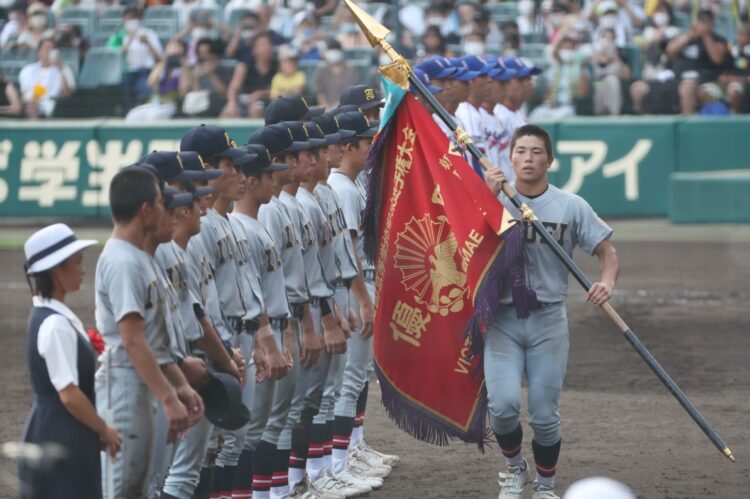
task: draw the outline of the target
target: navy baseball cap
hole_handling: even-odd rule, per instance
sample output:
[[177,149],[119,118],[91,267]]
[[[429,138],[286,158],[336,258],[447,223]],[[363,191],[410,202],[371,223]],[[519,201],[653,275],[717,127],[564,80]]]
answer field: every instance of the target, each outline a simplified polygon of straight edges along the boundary
[[271,102],[266,108],[264,112],[265,123],[268,125],[278,123],[285,121],[299,121],[305,119],[310,119],[323,113],[325,109],[321,106],[309,107],[305,99],[299,95],[293,95],[289,96],[282,96]]
[[464,81],[469,81],[474,79],[480,75],[479,71],[474,71],[470,70],[467,62],[460,57],[455,57],[449,59],[451,66],[460,71],[449,78]]
[[185,171],[177,152],[167,151],[154,151],[144,156],[139,162],[152,165],[157,171],[159,178],[166,182],[175,181],[187,181],[202,180],[200,172],[190,171]]
[[[413,71],[414,75],[421,81],[430,92],[430,93],[435,94],[440,92],[444,89],[431,84],[431,81],[428,75],[422,70],[418,68],[414,68]],[[418,94],[416,87],[412,84],[410,87],[410,91],[413,93]]]
[[160,174],[158,170],[153,165],[139,162],[131,165],[126,166],[124,169],[137,169],[145,171],[149,173],[154,177],[158,184],[161,192],[163,192],[166,185],[166,182]]
[[248,139],[248,145],[253,144],[260,144],[267,148],[273,158],[282,155],[293,143],[293,138],[290,129],[282,124],[275,124],[273,125],[267,125],[256,130]]
[[506,68],[517,72],[516,77],[522,78],[540,74],[544,71],[541,68],[529,65],[524,62],[521,58],[517,57],[506,57],[502,59]]
[[342,129],[336,117],[333,113],[324,113],[323,115],[316,117],[313,121],[318,124],[318,125],[324,134],[328,145],[336,144],[347,138],[354,136],[355,132],[351,130]]
[[362,110],[366,110],[384,106],[384,101],[378,96],[376,92],[371,86],[363,84],[358,84],[348,88],[340,95],[340,105],[356,105]]
[[309,133],[304,124],[298,121],[286,121],[281,123],[290,130],[294,141],[291,147],[286,150],[290,152],[294,152],[321,147],[326,145],[325,137],[319,138],[310,137]]
[[174,187],[167,185],[162,192],[165,208],[170,209],[181,207],[191,206],[194,198],[192,193],[184,192]]
[[354,131],[356,136],[362,138],[372,138],[377,134],[378,128],[370,123],[363,113],[358,111],[339,114],[337,117],[341,127],[345,129]]
[[342,104],[330,111],[335,116],[348,112],[362,112],[359,106],[352,104]]
[[444,79],[450,79],[462,71],[452,66],[450,60],[441,56],[433,56],[419,62],[416,66],[416,68],[422,70],[431,80]]
[[[209,181],[219,177],[224,173],[220,170],[216,169],[206,169],[202,159],[200,155],[192,151],[186,151],[178,153],[178,159],[180,160],[185,171],[192,171],[200,173],[202,177],[195,180],[200,181]],[[210,186],[196,186],[191,182],[186,182],[186,186],[189,192],[193,194],[194,198],[198,198],[212,193],[214,188]]]
[[235,142],[231,139],[226,131],[222,128],[210,125],[200,125],[189,130],[183,135],[180,145],[180,151],[193,151],[199,153],[204,160],[210,161],[215,157],[224,157],[236,160],[243,157],[243,153],[237,149]]
[[311,141],[315,140],[318,141],[323,141],[321,147],[329,145],[329,142],[325,135],[325,134],[317,123],[313,121],[305,123],[304,124],[305,129],[309,136]]
[[254,175],[265,172],[272,172],[286,169],[287,165],[283,163],[273,163],[270,151],[266,147],[261,144],[249,144],[241,147],[241,149],[254,156],[253,160],[243,164],[242,169],[243,173],[248,176]]

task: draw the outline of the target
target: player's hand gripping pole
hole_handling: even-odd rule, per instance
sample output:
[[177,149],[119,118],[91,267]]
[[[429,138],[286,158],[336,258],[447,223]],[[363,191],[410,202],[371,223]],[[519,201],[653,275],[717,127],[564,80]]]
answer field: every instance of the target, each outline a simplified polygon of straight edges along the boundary
[[[422,98],[429,103],[442,120],[453,132],[458,140],[481,165],[484,170],[492,168],[491,164],[473,143],[469,135],[459,127],[452,117],[413,73],[408,63],[385,39],[390,32],[386,27],[379,23],[351,0],[344,0],[371,45],[380,46],[393,62],[380,68],[380,72],[387,78],[405,89],[409,87],[409,83],[414,86]],[[731,461],[735,462],[734,455],[714,429],[633,332],[609,303],[599,306],[625,337],[630,344],[648,365],[660,380],[674,396],[716,447]],[[508,199],[520,212],[524,221],[531,224],[548,245],[586,291],[591,288],[592,283],[540,222],[531,208],[520,201],[514,189],[506,181],[501,188]]]

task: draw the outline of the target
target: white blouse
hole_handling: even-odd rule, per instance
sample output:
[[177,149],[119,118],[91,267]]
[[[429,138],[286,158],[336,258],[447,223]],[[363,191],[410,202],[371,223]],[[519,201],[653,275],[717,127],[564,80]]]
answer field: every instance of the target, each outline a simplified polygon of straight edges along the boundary
[[81,321],[65,304],[54,299],[47,299],[37,296],[33,296],[33,306],[50,308],[56,312],[45,319],[40,326],[37,338],[37,349],[39,354],[45,361],[51,382],[58,392],[72,384],[78,387],[77,352],[77,336],[81,335],[88,343],[90,341]]

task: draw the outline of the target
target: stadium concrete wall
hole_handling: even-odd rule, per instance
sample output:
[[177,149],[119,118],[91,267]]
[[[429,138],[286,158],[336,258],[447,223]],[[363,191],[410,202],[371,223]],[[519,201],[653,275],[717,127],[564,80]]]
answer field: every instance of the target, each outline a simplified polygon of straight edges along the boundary
[[[600,215],[611,217],[648,217],[669,215],[669,177],[676,172],[709,172],[721,170],[750,169],[750,117],[716,118],[642,117],[618,117],[614,118],[589,118],[539,123],[550,131],[553,138],[556,159],[549,174],[553,184],[585,197]],[[134,162],[151,150],[178,150],[180,137],[187,128],[201,123],[190,121],[171,121],[162,123],[132,124],[116,120],[85,120],[40,122],[0,121],[0,217],[53,217],[57,216],[108,217],[107,196],[109,181],[120,168]],[[248,120],[220,122],[238,143],[242,143],[263,122]]]

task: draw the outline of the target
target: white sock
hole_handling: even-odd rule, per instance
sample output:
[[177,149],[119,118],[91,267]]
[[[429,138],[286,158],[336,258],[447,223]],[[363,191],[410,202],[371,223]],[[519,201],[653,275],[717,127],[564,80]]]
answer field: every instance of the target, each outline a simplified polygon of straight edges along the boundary
[[323,468],[328,471],[331,471],[333,467],[332,455],[330,454],[325,454],[323,457]]
[[539,483],[539,484],[547,486],[551,488],[554,488],[555,482],[555,475],[549,476],[551,477],[545,477],[538,474],[537,473],[536,479],[535,477],[534,483]]
[[273,499],[284,498],[288,496],[290,492],[288,484],[283,486],[275,486],[271,488],[271,492],[270,497]]
[[353,448],[357,446],[359,442],[363,440],[364,437],[363,426],[354,427],[352,433],[349,448]]
[[312,458],[308,457],[306,465],[306,470],[311,482],[313,482],[319,478],[322,473],[324,469],[323,457],[318,457]]
[[338,473],[345,469],[348,462],[348,450],[334,448],[332,452],[332,457],[333,469],[334,473]]
[[289,468],[289,489],[292,490],[299,484],[304,482],[306,474],[305,469],[293,468]]
[[506,457],[506,462],[508,466],[513,466],[520,467],[523,472],[526,468],[523,458],[521,451],[519,453],[512,457]]
[[252,498],[255,499],[270,499],[270,491],[253,491]]

